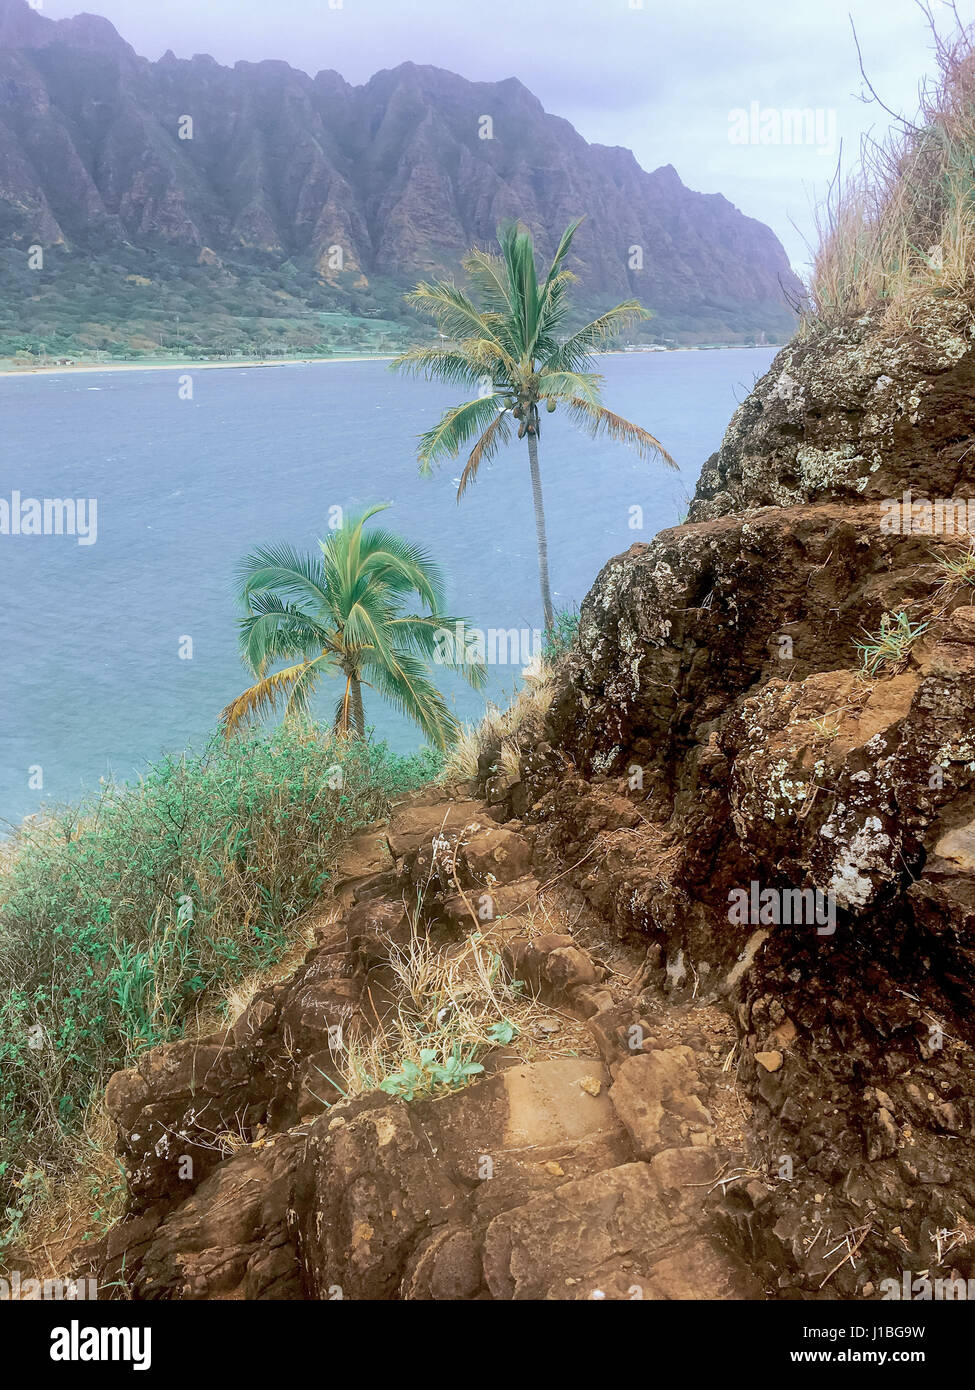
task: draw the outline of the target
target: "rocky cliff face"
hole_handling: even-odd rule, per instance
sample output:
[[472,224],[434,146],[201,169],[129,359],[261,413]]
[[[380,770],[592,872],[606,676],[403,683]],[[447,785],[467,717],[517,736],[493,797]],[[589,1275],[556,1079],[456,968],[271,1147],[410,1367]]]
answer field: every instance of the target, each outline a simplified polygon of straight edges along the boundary
[[[549,254],[570,219],[588,214],[575,242],[583,302],[593,303],[637,295],[667,322],[718,335],[733,325],[748,331],[791,332],[793,320],[785,298],[799,291],[774,233],[720,197],[690,192],[670,166],[647,173],[627,150],[588,145],[567,122],[545,113],[536,98],[516,79],[493,84],[470,83],[446,71],[407,63],[355,89],[332,71],[310,77],[279,61],[221,67],[210,58],[143,60],[103,20],[87,15],[54,24],[19,0],[0,0],[0,239],[19,246],[63,244],[93,254],[109,254],[113,242],[256,258],[271,263],[305,257],[334,279],[334,247],[341,247],[345,269],[404,281],[456,268],[464,250],[492,242],[498,221],[518,215],[532,225],[542,254]],[[642,248],[643,269],[631,269],[632,247]]]
[[[904,1270],[972,1273],[975,1266],[975,1125],[972,1045],[975,768],[975,612],[972,582],[950,577],[943,561],[968,554],[968,544],[939,533],[932,502],[969,497],[975,477],[975,328],[970,310],[933,299],[917,304],[912,327],[891,335],[874,317],[798,340],[783,351],[736,416],[700,481],[688,524],[610,562],[584,605],[578,652],[554,712],[551,735],[581,769],[580,797],[612,775],[641,783],[654,832],[643,855],[613,862],[590,888],[619,930],[647,932],[662,982],[679,990],[723,976],[720,992],[735,1005],[742,1036],[739,1075],[755,1100],[767,1171],[775,1179],[754,1210],[744,1200],[727,1213],[756,1262],[784,1288],[815,1295],[828,1273],[818,1229],[855,1251],[827,1286],[851,1297]],[[786,925],[768,915],[732,916],[728,896],[755,883],[764,888],[820,890],[836,906],[833,925]],[[865,674],[858,645],[880,629],[899,614],[917,637]],[[577,852],[565,802],[551,796],[539,808],[565,854]],[[893,530],[894,508],[911,491],[909,533]]]
[[[482,754],[475,801],[435,791],[406,805],[373,837],[301,970],[257,998],[227,1033],[161,1048],[112,1081],[108,1097],[131,1187],[131,1216],[83,1258],[105,1277],[124,1268],[138,1297],[481,1298],[881,1298],[885,1279],[975,1277],[975,829],[975,566],[944,567],[969,549],[934,530],[922,504],[907,535],[890,531],[888,499],[968,498],[975,471],[975,318],[935,298],[917,305],[912,331],[894,337],[871,318],[790,344],[739,410],[700,482],[689,522],[609,562],[584,604],[579,640],[546,717],[537,711]],[[329,1106],[319,1080],[338,1065],[329,1023],[369,1032],[396,947],[419,934],[462,956],[486,943],[551,1016],[528,1023],[519,1044],[493,1052],[487,1077],[452,1096],[410,1103],[376,1092]],[[856,643],[902,613],[913,637],[866,670]],[[233,1128],[240,1137],[232,1153],[212,1138]],[[541,1056],[523,1050],[536,1029],[546,1039]],[[486,924],[478,908],[486,893],[495,910]]]

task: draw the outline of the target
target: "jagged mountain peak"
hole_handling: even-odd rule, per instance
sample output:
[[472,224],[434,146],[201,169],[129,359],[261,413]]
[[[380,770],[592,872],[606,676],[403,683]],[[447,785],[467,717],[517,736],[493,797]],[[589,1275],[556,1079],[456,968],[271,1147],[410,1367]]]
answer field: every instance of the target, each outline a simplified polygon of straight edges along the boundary
[[0,188],[0,233],[8,245],[55,244],[96,256],[118,242],[196,256],[204,246],[220,257],[298,258],[315,267],[337,245],[362,286],[377,276],[405,284],[421,274],[457,272],[467,247],[491,244],[499,221],[517,215],[533,227],[541,255],[550,254],[568,221],[586,214],[573,248],[582,301],[590,305],[637,296],[659,315],[667,331],[719,338],[740,331],[788,333],[793,323],[781,286],[799,289],[775,235],[722,200],[688,190],[671,164],[647,173],[628,149],[588,144],[569,122],[547,111],[518,77],[479,83],[434,65],[408,61],[381,71],[357,87],[329,69],[312,77],[278,58],[223,66],[206,53],[179,59],[170,48],[158,63],[139,58],[109,22],[89,14],[55,22],[37,14],[25,0],[0,0],[0,94]]
[[0,0],[0,47],[11,47],[31,44],[45,41],[45,37],[54,27],[53,22],[44,17],[24,0]]
[[124,40],[110,21],[96,14],[85,12],[57,21],[48,18],[26,0],[0,0],[0,47],[37,47],[56,42],[69,44],[82,49],[88,49],[132,57],[136,56],[131,46]]

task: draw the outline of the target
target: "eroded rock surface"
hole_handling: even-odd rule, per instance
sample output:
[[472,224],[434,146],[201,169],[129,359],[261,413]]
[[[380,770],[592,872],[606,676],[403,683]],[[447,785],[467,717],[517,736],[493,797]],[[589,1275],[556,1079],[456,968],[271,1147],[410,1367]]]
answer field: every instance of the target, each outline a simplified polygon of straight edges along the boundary
[[[548,710],[482,753],[474,786],[412,798],[365,844],[342,889],[341,911],[296,973],[258,995],[227,1033],[155,1050],[108,1088],[132,1195],[130,1217],[84,1257],[103,1271],[123,1265],[136,1297],[479,1299],[870,1297],[904,1269],[975,1278],[975,587],[949,580],[940,558],[959,549],[944,535],[883,530],[884,499],[968,496],[975,470],[973,319],[941,302],[917,306],[915,328],[892,336],[871,318],[791,344],[737,413],[720,452],[706,465],[688,523],[609,562],[584,604],[579,637]],[[395,991],[390,956],[419,931],[446,951],[463,952],[475,932],[538,1002],[549,1053],[528,1059],[500,1046],[481,1080],[454,1094],[408,1102],[378,1092],[335,1102],[336,1034],[366,1037]],[[902,613],[915,639],[867,672],[857,644]]]
[[[675,999],[690,988],[728,999],[743,1033],[736,1074],[756,1105],[752,1134],[761,1178],[728,1188],[728,1219],[763,1279],[793,1296],[861,1296],[904,1269],[975,1273],[975,1129],[969,1099],[973,1093],[972,825],[975,806],[975,592],[970,584],[948,582],[942,558],[964,555],[968,542],[934,531],[930,506],[914,513],[906,535],[890,528],[891,501],[967,500],[975,480],[975,362],[971,311],[933,301],[918,306],[914,327],[892,335],[873,317],[790,344],[736,414],[719,453],[706,465],[687,524],[609,562],[583,606],[580,636],[550,718],[547,739],[576,764],[570,783],[536,775],[529,815],[554,855],[572,862],[585,854],[588,834],[613,796],[641,804],[643,829],[599,834],[603,870],[581,866],[574,881],[622,935],[638,931],[649,939],[646,979]],[[796,923],[730,912],[731,894],[753,887],[824,895],[823,912]],[[859,646],[900,613],[919,634],[900,656],[865,673]]]
[[[541,931],[528,920],[541,901],[530,839],[492,819],[482,802],[425,796],[409,799],[391,818],[379,897],[374,873],[341,880],[340,901],[354,880],[350,903],[316,933],[316,944],[289,978],[260,992],[225,1032],[152,1049],[135,1069],[115,1075],[106,1096],[129,1181],[130,1213],[104,1240],[79,1252],[80,1266],[98,1273],[102,1283],[143,1299],[483,1299],[761,1296],[762,1289],[727,1240],[716,1214],[732,1152],[720,1143],[706,1102],[718,1072],[690,1047],[654,1033],[636,996],[568,932]],[[459,1091],[408,1101],[378,1091],[341,1099],[339,1050],[376,1027],[377,995],[390,987],[389,960],[420,931],[448,954],[462,952],[473,929],[540,1004],[542,1037],[573,1021],[583,1046],[526,1063],[514,1047],[498,1047],[483,1078]],[[367,831],[349,849],[345,863],[369,867],[376,857],[376,831]],[[487,900],[495,910],[485,922],[475,906]]]

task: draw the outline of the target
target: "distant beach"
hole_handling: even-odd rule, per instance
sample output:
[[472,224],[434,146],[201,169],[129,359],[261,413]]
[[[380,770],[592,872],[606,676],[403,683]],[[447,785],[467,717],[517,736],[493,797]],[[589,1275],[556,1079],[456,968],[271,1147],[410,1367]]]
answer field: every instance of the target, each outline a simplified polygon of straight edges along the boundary
[[[335,363],[393,361],[396,354],[367,354],[320,357],[295,357],[257,361],[239,360],[227,361],[189,360],[176,362],[134,361],[100,363],[54,364],[48,366],[0,367],[0,378],[39,375],[184,370],[249,369],[303,365],[317,365]],[[650,352],[646,349],[638,350],[640,356],[679,352],[720,351],[736,349],[745,350],[768,347],[777,349],[781,345],[729,344],[703,345],[691,344]],[[628,352],[624,349],[605,349],[596,353],[596,357],[613,356],[636,356],[637,352]]]
[[343,356],[273,359],[257,361],[212,361],[190,360],[175,362],[112,362],[100,364],[84,363],[65,365],[10,367],[0,368],[0,377],[67,374],[180,370],[243,369],[365,361],[392,361],[395,354],[360,354],[353,356]]

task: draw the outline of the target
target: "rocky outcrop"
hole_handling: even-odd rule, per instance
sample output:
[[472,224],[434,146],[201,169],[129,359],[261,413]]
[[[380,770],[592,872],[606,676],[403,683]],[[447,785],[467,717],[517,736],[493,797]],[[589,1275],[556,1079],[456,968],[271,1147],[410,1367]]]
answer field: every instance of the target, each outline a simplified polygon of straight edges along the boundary
[[[915,305],[912,325],[892,334],[877,315],[800,338],[782,353],[736,414],[719,453],[706,464],[687,524],[610,561],[584,604],[578,644],[552,712],[548,737],[577,767],[570,783],[536,777],[531,812],[555,854],[581,859],[588,847],[574,829],[621,795],[639,807],[645,826],[629,830],[630,853],[610,849],[607,874],[580,864],[575,881],[624,934],[637,931],[650,939],[647,976],[678,999],[685,988],[712,990],[736,1008],[743,1039],[737,1074],[756,1102],[756,1136],[765,1136],[763,1171],[775,1180],[757,1209],[729,1201],[729,1220],[765,1278],[802,1296],[866,1293],[904,1269],[973,1272],[975,1219],[972,906],[975,883],[970,833],[975,803],[975,590],[945,566],[970,548],[937,525],[939,499],[967,500],[975,480],[975,323],[967,307],[933,298]],[[910,635],[883,660],[862,656],[884,623]]]
[[[415,796],[362,842],[338,894],[343,905],[297,972],[256,999],[226,1034],[160,1048],[111,1082],[108,1098],[131,1183],[130,1216],[83,1258],[103,1274],[124,1269],[135,1297],[575,1298],[873,1298],[904,1273],[975,1278],[975,569],[969,544],[934,527],[937,499],[966,500],[975,477],[974,316],[932,297],[897,334],[872,316],[791,344],[736,415],[719,453],[706,465],[688,523],[609,562],[583,607],[578,644],[560,671],[549,713],[506,724],[505,747],[485,747],[473,786]],[[410,1100],[375,1090],[335,1101],[312,1076],[341,1077],[331,1025],[368,1040],[397,1005],[396,960],[419,940],[459,961],[487,948],[492,978],[511,980],[531,1007],[519,1044],[497,1040],[479,1080],[455,1092]]]
[[718,452],[705,464],[688,517],[693,522],[767,506],[784,507],[838,501],[872,503],[876,519],[878,504],[912,487],[918,497],[945,498],[964,491],[972,477],[968,447],[975,404],[975,363],[972,352],[972,311],[966,303],[934,295],[917,303],[909,323],[887,331],[880,309],[854,321],[798,335],[776,359],[770,372],[738,408]]
[[[137,56],[107,22],[88,15],[54,24],[30,8],[26,0],[0,0],[0,237],[18,247],[63,245],[93,255],[110,255],[113,243],[169,250],[201,260],[198,282],[215,254],[268,266],[297,258],[319,269],[324,281],[350,289],[378,276],[412,284],[419,276],[454,271],[470,245],[492,243],[498,221],[517,215],[532,225],[541,254],[550,255],[569,220],[589,213],[573,245],[583,302],[594,304],[636,295],[659,315],[662,328],[714,339],[735,332],[789,334],[795,321],[785,299],[800,292],[781,246],[769,228],[741,214],[722,197],[689,191],[671,166],[646,173],[627,150],[588,145],[566,121],[548,115],[521,82],[472,83],[448,72],[407,62],[354,88],[333,71],[311,77],[281,62],[239,63],[229,70],[203,55],[182,61],[170,53],[154,64]],[[643,247],[643,270],[631,269],[632,247]]]
[[[469,1299],[738,1298],[761,1296],[762,1288],[730,1246],[715,1215],[732,1155],[728,1129],[707,1106],[722,1077],[707,1046],[686,1019],[682,1031],[699,1049],[655,1034],[640,1005],[570,934],[535,932],[504,901],[538,910],[546,895],[528,874],[532,846],[516,829],[497,825],[480,801],[413,796],[394,815],[384,835],[389,857],[377,871],[346,877],[353,901],[321,929],[303,965],[279,984],[260,992],[226,1032],[152,1049],[137,1068],[115,1075],[106,1096],[129,1181],[129,1215],[107,1238],[80,1251],[78,1263],[111,1291],[142,1299]],[[543,1037],[574,1016],[584,1045],[567,1054],[525,1061],[514,1047],[495,1049],[483,1078],[465,1089],[409,1100],[378,1090],[343,1097],[340,1052],[382,1025],[397,997],[389,962],[421,934],[449,953],[465,952],[472,932],[492,941],[529,996],[559,1011],[542,1019]],[[344,857],[345,870],[374,865],[377,836],[362,834]]]

